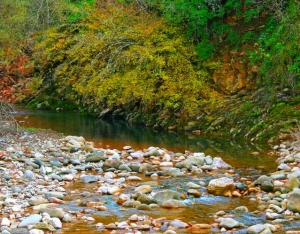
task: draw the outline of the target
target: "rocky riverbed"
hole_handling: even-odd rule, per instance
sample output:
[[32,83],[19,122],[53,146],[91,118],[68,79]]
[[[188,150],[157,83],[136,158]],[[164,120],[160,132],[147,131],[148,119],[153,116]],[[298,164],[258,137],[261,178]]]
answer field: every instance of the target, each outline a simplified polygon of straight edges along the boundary
[[[0,137],[0,180],[1,230],[2,234],[17,233],[64,233],[64,227],[82,224],[92,225],[95,232],[112,233],[215,233],[223,232],[251,233],[300,233],[300,215],[300,181],[300,144],[296,141],[275,145],[272,152],[278,163],[278,170],[267,175],[242,175],[220,158],[207,155],[201,152],[173,152],[153,146],[143,150],[136,150],[129,146],[125,146],[121,149],[105,148],[95,148],[93,142],[89,142],[80,136],[64,136],[48,131],[27,132],[21,131],[14,135],[10,134]],[[252,211],[245,205],[238,206],[231,210],[223,210],[223,206],[211,216],[212,223],[195,221],[194,217],[174,218],[151,216],[151,211],[161,211],[184,215],[186,208],[197,205],[197,199],[214,197],[215,196],[227,199],[237,199],[242,197],[255,204],[256,209]],[[114,208],[127,212],[129,217],[124,218],[116,217],[112,222],[101,222],[101,216],[113,211],[110,203],[115,203]],[[73,187],[74,183],[91,185],[92,192],[82,191]],[[242,216],[251,215],[258,217],[251,222],[243,222]],[[71,209],[70,204],[76,204],[79,209]],[[95,195],[98,199],[84,199]],[[109,200],[100,200],[101,197],[109,197]],[[168,181],[166,186],[160,186],[164,181]],[[173,181],[181,181],[180,187]],[[96,211],[100,218],[94,217]]]

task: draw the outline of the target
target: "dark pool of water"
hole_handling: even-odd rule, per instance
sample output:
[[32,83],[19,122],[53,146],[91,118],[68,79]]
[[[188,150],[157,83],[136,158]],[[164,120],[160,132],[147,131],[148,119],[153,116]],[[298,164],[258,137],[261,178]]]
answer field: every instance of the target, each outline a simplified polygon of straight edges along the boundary
[[[277,166],[275,162],[274,156],[267,155],[270,148],[267,144],[256,144],[242,140],[241,141],[225,138],[215,138],[205,135],[195,135],[191,133],[181,132],[155,131],[151,128],[140,126],[131,125],[124,121],[120,120],[102,120],[80,115],[75,112],[61,112],[38,110],[34,110],[26,109],[22,107],[16,106],[16,118],[20,121],[24,121],[23,126],[47,129],[51,129],[66,135],[72,135],[83,136],[86,140],[93,141],[98,148],[109,146],[116,149],[121,149],[126,145],[130,145],[136,149],[143,149],[151,146],[155,146],[175,152],[182,152],[186,151],[197,152],[203,152],[212,156],[220,156],[228,163],[233,166],[243,168],[249,167],[262,169],[264,171],[274,170]],[[252,154],[255,152],[259,154]]]

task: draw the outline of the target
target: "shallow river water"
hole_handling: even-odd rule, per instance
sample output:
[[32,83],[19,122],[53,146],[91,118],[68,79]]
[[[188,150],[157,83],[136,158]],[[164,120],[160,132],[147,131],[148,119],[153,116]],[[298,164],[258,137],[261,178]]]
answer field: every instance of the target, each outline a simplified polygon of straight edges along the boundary
[[[202,152],[213,157],[219,156],[226,162],[234,167],[239,176],[252,176],[256,178],[260,175],[276,170],[275,156],[268,155],[269,146],[262,144],[260,145],[249,142],[232,140],[227,138],[214,138],[203,135],[195,135],[182,132],[175,132],[155,131],[150,128],[145,128],[141,126],[132,126],[125,122],[120,120],[100,120],[79,115],[73,112],[59,112],[36,110],[28,110],[21,107],[15,107],[16,111],[16,119],[22,122],[22,126],[29,127],[51,129],[67,135],[72,135],[83,136],[86,140],[93,141],[98,148],[104,148],[108,147],[121,150],[126,145],[132,146],[135,150],[147,148],[150,146],[155,146],[175,152],[183,152],[187,151],[196,152]],[[95,228],[95,223],[100,222],[106,224],[118,221],[124,221],[133,214],[146,215],[156,218],[165,216],[168,220],[177,218],[187,222],[194,221],[197,223],[213,223],[214,219],[213,214],[223,209],[226,212],[230,212],[235,208],[242,205],[247,206],[250,212],[257,209],[257,204],[250,201],[249,197],[234,198],[205,196],[198,198],[186,199],[189,208],[169,210],[159,208],[152,211],[138,211],[135,209],[126,209],[117,205],[114,196],[102,196],[95,194],[97,183],[86,184],[81,182],[70,182],[67,187],[67,203],[63,205],[69,210],[79,211],[84,213],[86,207],[78,205],[83,201],[97,201],[106,202],[109,211],[93,211],[89,213],[95,220],[95,222],[63,223],[63,229],[56,233],[84,233],[88,234],[101,232]],[[210,175],[200,175],[181,178],[171,178],[167,180],[158,181],[159,185],[153,188],[154,191],[170,188],[179,192],[184,189],[184,185],[190,181],[196,182],[200,180],[205,181],[211,179]],[[252,225],[257,223],[266,218],[261,214],[246,213],[248,214],[239,216],[240,221],[246,225]],[[89,196],[84,197],[80,195],[83,192],[88,192]],[[71,194],[70,191],[80,191],[80,193]],[[144,180],[150,180],[149,177]]]

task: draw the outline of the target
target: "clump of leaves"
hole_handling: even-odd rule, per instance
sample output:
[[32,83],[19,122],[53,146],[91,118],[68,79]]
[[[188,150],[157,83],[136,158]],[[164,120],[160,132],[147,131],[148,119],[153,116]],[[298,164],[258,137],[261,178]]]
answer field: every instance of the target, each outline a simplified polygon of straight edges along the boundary
[[63,26],[49,30],[46,39],[42,41],[36,49],[36,56],[40,58],[41,72],[43,79],[42,87],[55,92],[57,96],[62,97],[75,103],[80,103],[93,110],[106,107],[129,106],[133,109],[136,104],[141,104],[147,109],[160,108],[172,112],[181,110],[190,113],[194,113],[202,99],[212,97],[216,95],[209,87],[207,82],[210,78],[209,68],[204,66],[198,58],[191,40],[186,37],[180,27],[167,23],[162,19],[153,14],[141,10],[135,3],[129,4],[104,3],[83,20],[71,26]]
[[279,90],[281,91],[285,88],[289,88],[291,94],[298,94],[300,86],[299,80],[300,70],[300,48],[299,44],[300,36],[300,25],[299,20],[300,16],[299,11],[300,3],[296,1],[291,1],[280,18],[271,21],[265,31],[260,38],[260,47],[257,48],[255,56],[260,59],[257,61],[262,63],[260,71],[262,81],[266,88],[270,90]]

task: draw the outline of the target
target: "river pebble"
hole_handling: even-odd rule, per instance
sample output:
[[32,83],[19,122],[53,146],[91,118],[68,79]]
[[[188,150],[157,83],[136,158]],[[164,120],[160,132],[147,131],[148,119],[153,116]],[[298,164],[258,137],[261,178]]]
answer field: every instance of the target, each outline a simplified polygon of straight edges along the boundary
[[[88,191],[69,191],[68,186],[74,183],[82,183],[93,186],[94,192],[101,196],[111,196],[121,209],[135,208],[140,212],[144,212],[162,209],[179,210],[195,205],[199,199],[215,196],[222,196],[232,200],[238,197],[244,197],[253,202],[257,202],[257,212],[253,211],[253,215],[263,212],[263,219],[262,224],[246,225],[238,221],[240,215],[251,213],[246,206],[240,206],[231,211],[225,211],[221,210],[212,215],[217,223],[195,223],[192,216],[190,224],[177,218],[168,221],[165,217],[155,218],[144,215],[135,214],[126,219],[107,224],[99,223],[93,224],[99,229],[117,230],[126,229],[130,232],[139,233],[152,230],[164,233],[176,233],[183,229],[206,229],[215,232],[224,232],[230,230],[243,230],[249,233],[269,233],[276,232],[279,228],[275,224],[288,223],[299,219],[300,179],[300,153],[299,148],[288,142],[272,147],[277,157],[278,167],[276,172],[265,175],[241,178],[235,170],[220,157],[213,157],[202,152],[194,152],[174,153],[167,150],[152,146],[147,149],[135,151],[131,146],[125,146],[120,150],[95,148],[93,142],[87,142],[82,136],[67,136],[61,139],[55,138],[41,139],[24,133],[21,144],[15,142],[0,148],[6,155],[0,162],[1,185],[0,189],[0,205],[3,206],[1,220],[2,233],[11,229],[24,228],[30,233],[43,233],[47,230],[54,231],[63,228],[65,222],[76,222],[83,221],[92,223],[98,221],[91,215],[94,211],[103,212],[111,212],[110,205],[100,201],[85,200],[93,195]],[[182,178],[192,176],[198,180],[185,182],[177,189],[180,193],[171,188],[159,188],[163,179]],[[78,206],[79,211],[73,211],[64,206],[70,202],[77,202],[85,208]],[[26,207],[31,207],[36,214],[25,213]],[[77,201],[70,201],[71,197],[77,197]],[[147,176],[150,181],[143,181]]]

